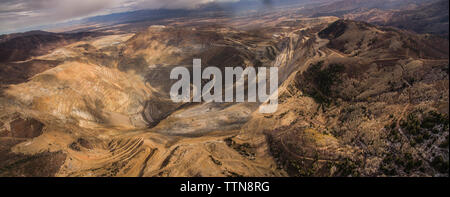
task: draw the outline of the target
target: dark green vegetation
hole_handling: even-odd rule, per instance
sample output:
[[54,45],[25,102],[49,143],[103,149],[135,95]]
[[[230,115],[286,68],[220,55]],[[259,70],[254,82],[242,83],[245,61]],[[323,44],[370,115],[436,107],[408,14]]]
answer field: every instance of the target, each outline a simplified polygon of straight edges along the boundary
[[245,157],[251,160],[254,160],[255,155],[254,150],[254,148],[248,143],[239,144],[232,140],[234,139],[231,138],[227,138],[223,141],[225,141],[227,145],[235,150],[240,154]]
[[302,79],[300,83],[297,84],[297,88],[298,88],[308,95],[315,99],[315,101],[321,104],[325,105],[329,105],[333,101],[333,97],[335,94],[333,89],[333,85],[337,85],[342,82],[340,75],[345,69],[344,65],[338,64],[331,64],[324,68],[324,63],[325,62],[321,61],[310,65],[306,72],[301,75]]
[[407,115],[407,118],[401,120],[398,129],[396,124],[396,120],[390,125],[388,125],[384,128],[389,132],[388,139],[395,144],[408,144],[412,149],[421,150],[426,150],[432,152],[431,157],[422,156],[421,154],[412,154],[408,151],[404,149],[399,149],[393,150],[389,153],[385,157],[380,168],[386,175],[395,176],[401,175],[400,173],[410,174],[415,171],[419,171],[424,173],[428,171],[433,171],[437,173],[449,173],[448,148],[448,134],[444,139],[445,133],[449,132],[449,118],[447,114],[442,114],[435,111],[424,112],[416,111]]

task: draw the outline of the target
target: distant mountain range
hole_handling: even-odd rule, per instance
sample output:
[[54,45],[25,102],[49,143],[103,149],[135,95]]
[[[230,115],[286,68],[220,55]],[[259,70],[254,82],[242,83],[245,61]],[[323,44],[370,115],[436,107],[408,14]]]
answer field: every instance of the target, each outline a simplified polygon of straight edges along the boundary
[[302,16],[312,17],[327,16],[335,16],[347,19],[363,21],[379,25],[392,26],[417,32],[418,33],[430,33],[448,37],[449,7],[448,0],[379,0],[375,1],[371,0],[321,0],[317,1],[309,0],[243,0],[236,2],[214,2],[201,5],[195,9],[166,9],[140,10],[96,16],[69,22],[37,27],[37,29],[46,29],[62,31],[68,30],[72,32],[89,31],[102,26],[108,26],[121,24],[144,23],[148,24],[152,23],[157,24],[163,20],[170,19],[192,17],[204,17],[208,16],[223,17],[233,17],[253,13],[248,11],[262,11],[285,6],[297,6],[304,9],[299,9],[298,14]]
[[448,37],[449,19],[449,0],[406,0],[402,1],[396,0],[382,0],[378,1],[364,0],[343,0],[318,7],[311,8],[307,10],[313,17],[322,16],[335,16],[348,19],[363,21],[375,24],[387,26],[392,26],[417,32],[418,33],[431,33]]

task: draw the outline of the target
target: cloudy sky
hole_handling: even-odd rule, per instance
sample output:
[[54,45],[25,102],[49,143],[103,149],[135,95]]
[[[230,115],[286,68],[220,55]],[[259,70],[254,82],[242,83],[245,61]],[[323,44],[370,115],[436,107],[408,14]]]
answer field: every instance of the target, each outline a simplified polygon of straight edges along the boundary
[[135,10],[144,9],[173,8],[194,8],[200,4],[211,2],[230,1],[239,1],[237,0],[0,0],[0,33],[7,33],[25,30],[31,27],[35,27],[49,25],[56,23],[79,19],[91,16]]

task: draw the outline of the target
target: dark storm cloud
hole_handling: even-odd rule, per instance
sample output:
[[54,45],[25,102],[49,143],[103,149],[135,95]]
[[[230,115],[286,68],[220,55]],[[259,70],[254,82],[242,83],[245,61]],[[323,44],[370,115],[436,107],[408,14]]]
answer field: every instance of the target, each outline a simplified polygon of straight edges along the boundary
[[0,0],[0,32],[8,32],[17,31],[36,26],[46,25],[95,15],[141,9],[175,8],[193,8],[200,4],[216,1],[237,1],[235,0]]

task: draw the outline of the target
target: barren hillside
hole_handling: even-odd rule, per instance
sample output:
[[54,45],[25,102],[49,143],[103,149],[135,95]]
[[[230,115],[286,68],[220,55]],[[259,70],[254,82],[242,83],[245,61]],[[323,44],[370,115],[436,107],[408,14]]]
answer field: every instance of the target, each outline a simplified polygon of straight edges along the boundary
[[[272,177],[283,176],[448,176],[449,94],[448,40],[430,35],[422,35],[403,30],[325,16],[312,18],[301,17],[293,9],[285,12],[267,12],[263,17],[252,15],[226,19],[218,17],[167,21],[162,25],[152,25],[136,33],[80,34],[74,38],[65,34],[24,35],[2,38],[0,46],[16,46],[0,52],[0,176],[68,176],[97,177],[204,176],[208,177],[223,176]],[[279,110],[273,114],[260,114],[258,109],[262,103],[175,103],[170,100],[169,90],[175,80],[170,80],[170,71],[177,66],[183,66],[191,70],[193,58],[201,58],[203,67],[279,67]]]

